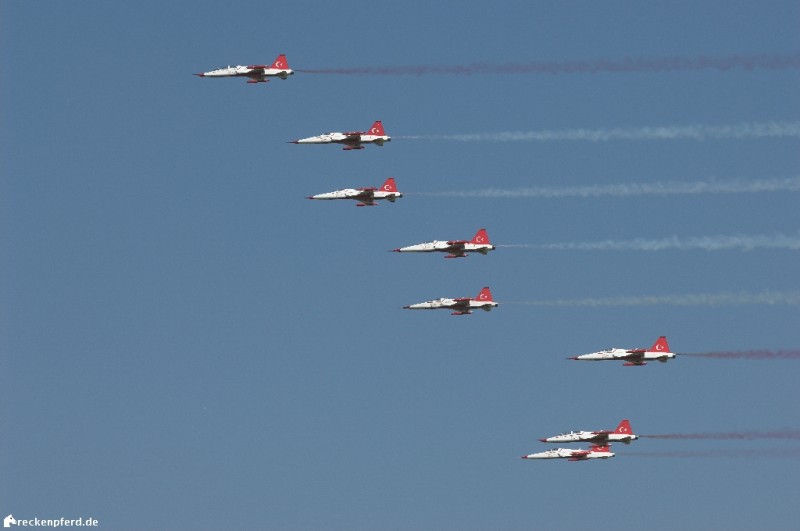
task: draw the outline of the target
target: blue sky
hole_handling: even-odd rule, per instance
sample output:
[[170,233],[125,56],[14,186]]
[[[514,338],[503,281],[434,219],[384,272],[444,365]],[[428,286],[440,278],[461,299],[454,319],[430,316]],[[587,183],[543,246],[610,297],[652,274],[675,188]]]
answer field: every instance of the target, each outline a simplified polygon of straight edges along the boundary
[[[484,198],[429,193],[503,189],[798,179],[798,134],[712,139],[461,141],[438,138],[446,135],[678,126],[710,127],[778,123],[800,129],[799,68],[614,73],[364,76],[304,74],[253,86],[239,79],[201,79],[190,75],[226,64],[267,63],[283,52],[295,69],[681,57],[798,56],[800,9],[794,2],[674,2],[657,7],[636,2],[365,3],[161,2],[5,2],[0,3],[2,195],[2,468],[1,510],[20,518],[96,517],[105,529],[613,529],[621,525],[652,529],[788,528],[796,523],[797,440],[695,441],[639,440],[602,463],[524,462],[518,456],[547,448],[536,439],[568,429],[611,429],[624,417],[642,434],[797,429],[797,362],[684,359],[638,368],[566,361],[565,357],[611,347],[649,346],[662,333],[676,352],[798,349],[797,249],[567,251],[509,247],[461,260],[385,252],[425,240],[469,238],[482,226],[498,245],[757,235],[799,237],[798,191],[624,197]],[[785,297],[776,303],[541,306],[530,302],[728,293],[747,297],[767,292]],[[329,131],[364,129],[379,118],[395,141],[348,153],[335,146],[296,146],[285,141]],[[400,310],[406,304],[443,296],[473,296],[488,284],[501,307],[467,317]],[[303,198],[339,188],[378,185],[393,175],[405,198],[373,208]],[[719,458],[628,455],[720,448]]]

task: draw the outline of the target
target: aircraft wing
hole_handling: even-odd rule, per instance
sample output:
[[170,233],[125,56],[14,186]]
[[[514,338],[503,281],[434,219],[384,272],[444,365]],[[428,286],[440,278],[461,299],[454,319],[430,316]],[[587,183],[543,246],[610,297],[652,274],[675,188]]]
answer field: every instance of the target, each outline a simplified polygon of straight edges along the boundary
[[367,205],[374,205],[374,196],[375,188],[360,188],[358,194],[353,197],[353,198],[358,200],[362,202]]
[[464,252],[465,244],[468,243],[466,240],[458,240],[454,241],[448,241],[447,243],[448,247],[444,250],[452,256],[457,257],[465,257],[466,253]]
[[641,361],[644,357],[645,349],[633,349],[627,351],[623,358],[635,363]]
[[569,459],[571,461],[586,460],[588,455],[591,452],[587,451],[574,451]]
[[361,135],[358,133],[344,133],[346,136],[341,142],[349,146],[356,148],[361,148]]
[[608,440],[608,434],[613,432],[606,430],[602,430],[593,432],[591,437],[582,437],[582,440],[598,442],[604,442]]

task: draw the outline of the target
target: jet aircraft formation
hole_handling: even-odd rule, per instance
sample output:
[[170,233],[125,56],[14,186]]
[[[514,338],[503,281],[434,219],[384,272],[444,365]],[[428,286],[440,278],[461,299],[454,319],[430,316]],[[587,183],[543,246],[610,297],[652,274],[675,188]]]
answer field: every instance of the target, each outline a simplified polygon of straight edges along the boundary
[[[607,459],[616,455],[611,450],[611,443],[621,442],[628,445],[639,437],[632,432],[630,422],[624,418],[615,430],[583,431],[572,431],[538,440],[547,443],[563,443],[586,442],[591,443],[589,449],[559,448],[522,456],[523,459],[566,459],[570,461],[584,461],[592,459]],[[446,253],[444,258],[465,258],[470,252],[485,255],[497,248],[491,243],[486,228],[480,228],[471,240],[436,240],[393,249],[397,253],[426,253],[437,252]],[[665,336],[661,336],[649,349],[636,348],[632,349],[613,348],[567,358],[580,361],[602,361],[611,360],[624,361],[623,366],[644,366],[650,359],[662,362],[675,358],[676,354],[671,352]],[[365,149],[365,143],[380,146],[391,141],[380,120],[376,120],[368,131],[333,132],[295,140],[288,142],[295,144],[342,144],[345,151]],[[280,54],[270,65],[228,66],[194,75],[201,77],[246,77],[249,84],[268,83],[270,76],[285,79],[294,74],[284,54]],[[358,207],[377,205],[376,201],[385,200],[393,203],[404,195],[398,190],[394,177],[388,177],[380,188],[373,187],[347,188],[306,197],[315,200],[355,200]],[[489,287],[483,287],[476,297],[443,298],[407,305],[402,308],[414,310],[449,309],[452,315],[469,315],[476,309],[488,311],[499,306],[494,300]]]
[[617,455],[611,451],[611,442],[620,442],[628,444],[639,437],[633,433],[628,419],[623,419],[614,431],[607,430],[591,431],[572,431],[551,437],[539,439],[543,443],[562,443],[585,442],[591,443],[589,450],[579,449],[559,448],[542,452],[523,455],[521,459],[567,459],[571,461],[584,461],[590,459],[607,459]]

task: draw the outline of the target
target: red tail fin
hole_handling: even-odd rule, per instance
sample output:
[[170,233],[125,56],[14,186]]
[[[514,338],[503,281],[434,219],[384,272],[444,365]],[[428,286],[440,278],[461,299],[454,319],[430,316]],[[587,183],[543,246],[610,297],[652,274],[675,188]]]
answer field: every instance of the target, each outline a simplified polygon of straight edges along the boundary
[[396,192],[398,191],[393,177],[389,177],[384,183],[381,187],[380,190],[386,192]]
[[285,55],[281,54],[274,61],[271,66],[272,69],[290,69]]
[[648,351],[655,352],[670,352],[666,337],[667,336],[660,336]]
[[609,452],[612,450],[611,449],[610,445],[606,445],[602,446],[598,445],[591,445],[590,449],[592,453],[593,452]]
[[478,229],[478,231],[470,242],[470,243],[475,244],[490,244],[490,241],[487,232],[485,228]]
[[488,302],[493,301],[492,295],[489,287],[484,287],[479,293],[475,300],[479,301]]
[[630,423],[628,419],[623,419],[617,427],[614,433],[621,434],[632,434],[632,429]]
[[383,126],[381,121],[379,120],[380,121],[375,121],[369,131],[370,136],[371,135],[378,136],[385,136],[385,134]]

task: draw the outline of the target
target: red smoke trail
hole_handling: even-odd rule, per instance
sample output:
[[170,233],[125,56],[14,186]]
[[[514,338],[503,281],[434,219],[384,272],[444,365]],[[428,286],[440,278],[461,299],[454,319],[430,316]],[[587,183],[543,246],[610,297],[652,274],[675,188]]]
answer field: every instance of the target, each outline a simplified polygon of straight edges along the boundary
[[483,63],[475,63],[464,65],[413,65],[389,67],[367,67],[312,69],[294,69],[298,72],[317,74],[361,75],[462,75],[485,74],[547,74],[552,75],[582,73],[608,73],[663,72],[707,70],[723,71],[765,69],[773,70],[794,69],[800,68],[800,52],[790,54],[762,54],[746,56],[738,55],[715,57],[700,56],[692,58],[683,57],[625,58],[621,60],[607,60],[603,59],[580,61],[535,61],[524,63],[507,63],[503,64]]
[[791,360],[800,360],[800,350],[781,350],[777,351],[761,350],[751,350],[749,351],[708,352],[702,353],[682,353],[681,356],[685,356],[700,357],[718,359],[736,359],[759,360],[774,360],[778,359]]
[[695,440],[741,440],[774,439],[800,440],[800,430],[775,430],[773,431],[751,431],[729,432],[693,433],[676,433],[670,434],[640,435],[641,438]]
[[750,449],[742,450],[728,449],[706,450],[670,451],[640,452],[630,452],[620,453],[620,456],[625,457],[631,456],[636,457],[659,458],[659,457],[672,458],[711,458],[715,457],[732,458],[769,458],[792,459],[800,458],[800,448],[774,448],[772,449],[762,449],[756,450]]

